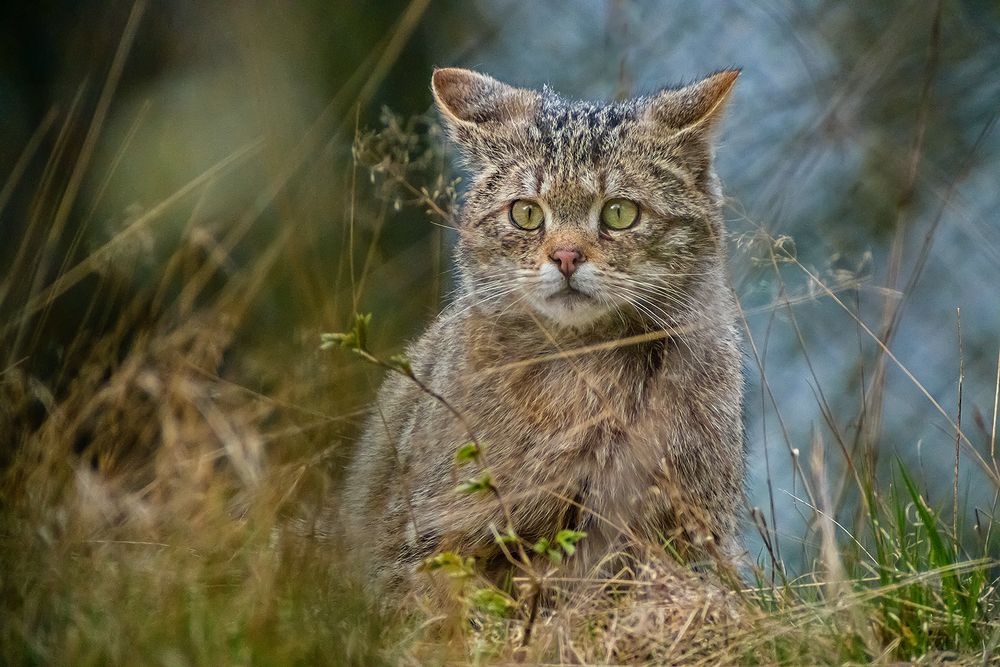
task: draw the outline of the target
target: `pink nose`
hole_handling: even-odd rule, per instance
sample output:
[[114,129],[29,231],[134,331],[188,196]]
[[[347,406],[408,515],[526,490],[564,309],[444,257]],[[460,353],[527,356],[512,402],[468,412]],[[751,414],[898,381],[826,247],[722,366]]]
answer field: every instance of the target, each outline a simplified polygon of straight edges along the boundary
[[586,260],[579,248],[573,247],[559,247],[554,250],[550,256],[553,261],[558,264],[561,272],[568,278],[575,272],[579,265]]

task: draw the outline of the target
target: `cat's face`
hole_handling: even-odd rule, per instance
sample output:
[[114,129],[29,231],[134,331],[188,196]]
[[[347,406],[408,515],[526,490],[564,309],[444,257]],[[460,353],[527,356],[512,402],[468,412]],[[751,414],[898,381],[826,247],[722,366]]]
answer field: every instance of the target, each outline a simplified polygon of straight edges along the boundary
[[656,328],[674,326],[693,305],[685,286],[719,261],[718,187],[711,169],[710,129],[737,75],[726,71],[687,88],[650,97],[605,105],[566,101],[547,90],[536,92],[513,88],[488,77],[465,70],[436,70],[433,91],[455,141],[460,145],[473,172],[473,182],[466,196],[457,255],[469,303],[458,307],[476,307],[490,313],[529,311],[551,324],[580,331],[610,319],[639,320]]

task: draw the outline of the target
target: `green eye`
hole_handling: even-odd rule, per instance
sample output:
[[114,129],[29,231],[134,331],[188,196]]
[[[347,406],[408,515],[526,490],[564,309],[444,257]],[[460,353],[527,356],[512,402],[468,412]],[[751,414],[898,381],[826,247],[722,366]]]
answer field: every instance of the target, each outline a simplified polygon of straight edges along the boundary
[[633,226],[638,219],[639,215],[639,209],[638,204],[630,200],[623,198],[616,198],[607,201],[604,205],[601,212],[601,219],[604,225],[612,229],[619,230],[623,230]]
[[513,224],[520,228],[527,230],[533,230],[539,228],[544,221],[544,213],[540,205],[536,202],[530,200],[520,199],[515,201],[511,204],[510,211],[510,218]]

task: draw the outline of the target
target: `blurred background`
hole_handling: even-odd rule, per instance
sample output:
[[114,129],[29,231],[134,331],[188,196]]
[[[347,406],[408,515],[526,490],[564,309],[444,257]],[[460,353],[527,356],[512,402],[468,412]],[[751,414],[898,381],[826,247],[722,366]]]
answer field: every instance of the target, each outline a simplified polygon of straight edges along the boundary
[[[717,162],[727,198],[733,285],[745,309],[749,494],[760,513],[745,522],[750,554],[766,563],[767,542],[793,570],[818,539],[808,526],[817,478],[828,480],[831,503],[847,525],[860,502],[854,478],[891,478],[897,458],[906,462],[933,503],[949,513],[957,499],[963,533],[975,531],[974,517],[992,515],[997,501],[982,467],[992,467],[1000,322],[1000,74],[1000,5],[991,0],[898,1],[881,3],[581,0],[577,2],[301,0],[295,3],[67,1],[4,4],[0,21],[0,333],[3,374],[22,378],[37,405],[10,423],[27,433],[70,393],[101,342],[110,340],[116,359],[195,318],[222,329],[213,376],[267,402],[261,457],[285,462],[323,450],[322,468],[337,476],[381,375],[352,357],[318,351],[320,332],[345,330],[354,311],[373,313],[371,348],[387,357],[420,332],[448,300],[451,207],[462,185],[432,114],[429,80],[433,66],[466,66],[523,86],[548,85],[570,98],[614,98],[688,82],[721,68],[742,67],[720,139]],[[156,445],[137,436],[97,469]],[[86,453],[90,434],[75,437],[74,452]]]

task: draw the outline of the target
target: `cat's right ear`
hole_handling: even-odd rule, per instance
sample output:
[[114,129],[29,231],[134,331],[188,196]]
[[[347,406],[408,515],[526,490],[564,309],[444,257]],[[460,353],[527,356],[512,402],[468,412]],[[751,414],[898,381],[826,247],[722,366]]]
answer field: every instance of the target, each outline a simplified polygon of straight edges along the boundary
[[469,70],[458,68],[441,68],[435,70],[432,77],[432,89],[438,108],[449,123],[460,125],[484,125],[510,123],[526,120],[534,114],[538,100],[537,93],[507,85],[491,77]]
[[486,75],[460,68],[441,68],[435,70],[432,77],[432,90],[436,104],[454,141],[460,145],[472,159],[481,158],[497,136],[507,134],[504,130],[512,126],[524,124],[533,118],[539,103],[538,92],[513,87]]

